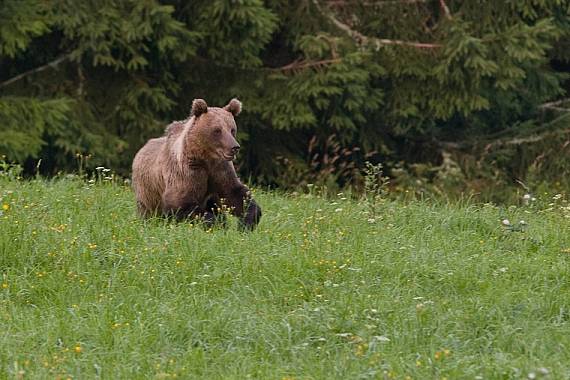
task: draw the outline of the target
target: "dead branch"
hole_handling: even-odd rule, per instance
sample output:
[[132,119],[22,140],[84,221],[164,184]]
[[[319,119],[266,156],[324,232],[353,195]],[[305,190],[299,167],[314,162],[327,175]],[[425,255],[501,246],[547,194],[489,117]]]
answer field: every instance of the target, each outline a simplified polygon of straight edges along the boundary
[[559,107],[559,105],[569,102],[570,102],[570,98],[564,98],[566,99],[561,99],[556,101],[545,103],[539,106],[538,108],[543,109],[547,109],[559,111],[564,112],[570,112],[570,108]]
[[492,148],[497,146],[506,145],[519,145],[539,142],[557,135],[562,135],[570,133],[570,129],[562,129],[564,130],[552,131],[537,135],[530,136],[511,139],[509,140],[502,140],[492,143],[488,144],[486,148],[487,150],[487,147]]
[[301,70],[306,68],[315,67],[320,67],[329,65],[341,62],[343,60],[340,58],[335,58],[331,59],[328,59],[316,61],[308,61],[299,59],[292,62],[284,66],[279,67],[270,69],[272,71],[277,71],[284,72]]
[[[570,134],[570,128],[566,129],[549,131],[528,136],[511,138],[509,139],[502,139],[486,143],[483,148],[483,151],[487,153],[495,148],[502,146],[509,146],[536,143],[550,138],[567,134]],[[467,148],[471,148],[475,145],[471,142],[465,142],[461,143],[453,142],[437,142],[437,145],[443,148],[453,150],[459,150]]]
[[452,18],[450,11],[445,1],[446,0],[439,0],[440,6],[445,16],[448,20],[451,20]]
[[383,45],[396,45],[407,46],[424,49],[440,48],[442,45],[434,43],[424,43],[404,41],[400,40],[384,39],[366,36],[353,29],[348,25],[338,20],[331,12],[323,10],[318,0],[313,0],[313,2],[321,14],[325,16],[338,28],[342,30],[355,40],[360,45],[367,45],[372,44],[378,49]]
[[[397,5],[399,4],[403,5],[407,5],[419,3],[425,3],[429,0],[386,0],[382,1],[370,1],[358,2],[358,6],[373,7],[388,5]],[[326,5],[333,7],[341,7],[352,6],[355,4],[349,1],[343,0],[329,0],[331,1],[326,1]]]
[[0,89],[28,76],[44,71],[50,68],[55,69],[63,62],[71,58],[71,53],[65,55],[61,56],[54,60],[46,64],[36,68],[32,69],[20,74],[13,77],[1,83],[0,84]]

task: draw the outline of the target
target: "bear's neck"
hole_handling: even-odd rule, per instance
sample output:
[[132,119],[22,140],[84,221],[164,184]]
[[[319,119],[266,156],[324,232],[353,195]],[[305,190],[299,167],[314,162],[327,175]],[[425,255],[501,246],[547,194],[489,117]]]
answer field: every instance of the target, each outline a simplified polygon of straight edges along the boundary
[[172,147],[172,152],[177,163],[182,164],[183,162],[188,160],[189,153],[191,157],[193,152],[189,152],[189,146],[188,141],[189,134],[193,126],[195,119],[194,115],[185,122],[181,128],[179,128],[179,132],[173,136],[174,140]]
[[218,163],[207,158],[208,157],[207,152],[200,148],[204,145],[199,141],[200,137],[196,135],[193,130],[195,119],[195,117],[191,117],[186,121],[177,134],[173,135],[172,151],[173,157],[176,162],[181,169],[189,167],[201,167],[205,168],[209,167],[216,166]]

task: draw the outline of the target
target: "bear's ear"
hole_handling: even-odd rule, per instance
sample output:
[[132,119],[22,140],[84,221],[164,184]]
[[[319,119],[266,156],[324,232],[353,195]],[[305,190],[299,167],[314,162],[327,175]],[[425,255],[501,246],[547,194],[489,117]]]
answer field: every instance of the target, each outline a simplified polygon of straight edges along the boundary
[[193,116],[197,117],[204,113],[207,113],[208,109],[208,107],[206,101],[202,99],[194,99],[192,103],[191,114]]
[[225,110],[232,113],[234,117],[238,116],[241,112],[242,104],[238,99],[234,98],[224,107],[224,111]]

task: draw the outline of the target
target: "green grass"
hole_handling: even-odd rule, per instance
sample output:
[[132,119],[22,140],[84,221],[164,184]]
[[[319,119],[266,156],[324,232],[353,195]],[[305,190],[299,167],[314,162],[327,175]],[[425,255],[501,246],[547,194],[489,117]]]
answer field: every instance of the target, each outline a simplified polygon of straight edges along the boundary
[[[201,227],[159,220],[143,221],[136,218],[133,195],[127,186],[105,183],[92,184],[76,179],[17,181],[0,178],[0,203],[5,209],[0,217],[0,378],[135,379],[139,378],[268,379],[364,379],[368,378],[427,379],[504,379],[529,377],[561,379],[570,378],[570,210],[566,201],[542,194],[532,207],[455,204],[432,201],[384,201],[377,205],[378,216],[369,215],[367,204],[340,197],[326,199],[315,195],[282,195],[257,191],[255,195],[265,212],[257,231],[243,234],[234,229],[206,231]],[[528,223],[522,231],[502,226],[503,218]]]

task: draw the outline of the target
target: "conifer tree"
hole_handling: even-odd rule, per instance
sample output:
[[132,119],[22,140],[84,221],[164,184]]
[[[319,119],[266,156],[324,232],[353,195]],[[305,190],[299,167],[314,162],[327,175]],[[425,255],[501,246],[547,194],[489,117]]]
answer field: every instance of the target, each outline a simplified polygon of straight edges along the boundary
[[497,1],[421,0],[367,1],[345,0],[195,0],[136,1],[4,0],[0,6],[0,154],[17,161],[43,158],[48,171],[70,168],[76,153],[93,153],[93,164],[106,164],[127,174],[132,156],[147,138],[158,135],[169,121],[187,117],[193,97],[207,98],[209,104],[224,104],[233,96],[241,97],[245,111],[239,120],[241,139],[248,139],[241,166],[264,182],[275,182],[279,172],[274,157],[282,156],[299,165],[310,165],[309,141],[327,141],[334,134],[342,146],[361,146],[365,152],[377,151],[381,160],[433,160],[443,149],[474,153],[474,146],[518,147],[503,140],[552,142],[570,130],[565,105],[570,54],[570,0],[513,0]]

